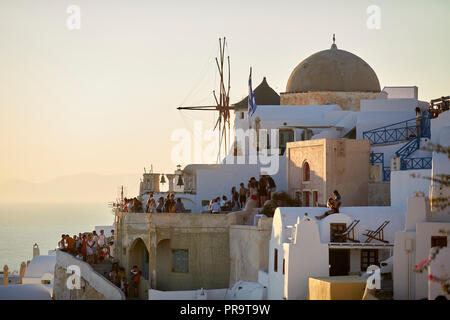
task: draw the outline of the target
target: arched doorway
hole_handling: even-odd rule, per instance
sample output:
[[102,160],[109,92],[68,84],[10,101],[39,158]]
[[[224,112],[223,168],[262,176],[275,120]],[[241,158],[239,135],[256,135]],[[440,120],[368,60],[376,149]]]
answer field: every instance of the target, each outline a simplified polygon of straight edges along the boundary
[[165,239],[158,242],[156,256],[157,263],[156,268],[156,289],[161,290],[170,290],[170,280],[169,282],[170,275],[171,255],[170,257],[171,252],[170,245],[170,239]]
[[144,242],[141,238],[136,238],[138,239],[134,240],[130,247],[128,257],[128,269],[129,267],[128,273],[135,264],[142,272],[141,279],[139,287],[140,298],[144,299],[147,291],[150,278],[149,275],[149,252]]

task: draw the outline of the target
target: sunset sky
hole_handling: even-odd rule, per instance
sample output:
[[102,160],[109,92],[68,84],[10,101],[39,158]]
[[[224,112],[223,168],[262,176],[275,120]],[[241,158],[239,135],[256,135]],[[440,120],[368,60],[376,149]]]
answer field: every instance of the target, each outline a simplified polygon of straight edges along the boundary
[[[419,87],[419,98],[424,101],[450,94],[450,41],[450,0],[412,1],[351,0],[345,1],[304,0],[290,1],[220,1],[206,0],[202,1],[74,0],[9,0],[0,3],[0,182],[17,178],[39,183],[60,176],[89,172],[103,174],[136,173],[153,164],[155,171],[172,172],[177,163],[171,163],[170,154],[175,142],[170,141],[172,132],[180,128],[192,129],[194,117],[203,120],[205,128],[213,125],[216,113],[182,112],[175,109],[181,105],[208,105],[213,103],[212,90],[219,87],[214,59],[218,52],[218,38],[226,35],[231,63],[231,101],[236,102],[247,95],[248,67],[252,66],[255,87],[266,76],[269,84],[278,92],[283,92],[290,74],[297,64],[313,53],[329,48],[335,32],[337,46],[361,57],[376,71],[382,87],[392,85]],[[81,30],[69,30],[66,25],[68,5],[78,5],[81,10]],[[381,28],[376,30],[367,29],[366,22],[369,16],[365,11],[370,4],[381,8]]]

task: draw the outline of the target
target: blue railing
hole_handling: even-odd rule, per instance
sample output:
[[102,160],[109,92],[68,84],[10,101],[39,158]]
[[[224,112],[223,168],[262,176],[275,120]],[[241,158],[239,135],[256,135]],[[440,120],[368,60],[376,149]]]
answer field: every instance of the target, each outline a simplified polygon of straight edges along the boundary
[[401,158],[405,158],[412,154],[414,152],[419,149],[420,141],[419,137],[411,140],[397,151],[395,152],[396,156]]
[[377,153],[371,152],[370,155],[370,161],[371,165],[379,164],[384,165],[384,153]]
[[371,144],[385,144],[398,142],[408,140],[412,137],[416,137],[418,131],[417,126],[416,118],[404,121],[381,127],[363,132],[363,139],[369,140]]
[[401,159],[401,170],[422,169],[431,169],[432,165],[432,158],[430,157],[422,157],[420,158],[405,158]]
[[[395,152],[395,155],[400,158],[400,170],[423,169],[430,169],[431,167],[432,157],[410,158],[408,157],[420,148],[420,138],[431,138],[430,121],[430,116],[429,112],[425,110],[423,113],[419,124],[417,118],[411,119],[363,132],[363,138],[369,140],[371,144],[386,144],[404,141],[409,141],[405,145]],[[370,157],[370,162],[372,165],[381,164],[383,172],[383,181],[390,181],[390,167],[384,167],[384,154],[371,152]]]
[[371,165],[381,165],[382,169],[382,180],[388,182],[390,181],[390,168],[384,166],[384,153],[379,153],[371,152],[370,155],[370,161]]
[[383,167],[383,181],[389,182],[390,181],[391,169],[388,167]]

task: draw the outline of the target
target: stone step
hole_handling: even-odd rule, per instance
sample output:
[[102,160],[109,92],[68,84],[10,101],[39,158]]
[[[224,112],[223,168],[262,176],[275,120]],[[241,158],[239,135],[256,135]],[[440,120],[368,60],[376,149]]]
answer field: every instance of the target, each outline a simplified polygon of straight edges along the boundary
[[102,263],[100,264],[93,264],[91,265],[94,270],[98,273],[102,275],[106,272],[110,272],[112,268],[112,264],[106,263]]

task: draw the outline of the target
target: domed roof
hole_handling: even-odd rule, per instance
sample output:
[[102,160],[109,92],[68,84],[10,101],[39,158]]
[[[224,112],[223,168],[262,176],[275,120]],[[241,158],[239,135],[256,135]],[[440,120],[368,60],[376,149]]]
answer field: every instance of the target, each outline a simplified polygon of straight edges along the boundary
[[50,256],[40,255],[34,257],[26,268],[25,277],[41,277],[46,273],[48,273],[53,274],[54,272],[56,261],[56,256]]
[[[256,103],[258,105],[280,105],[280,97],[278,93],[268,85],[266,77],[264,77],[262,82],[253,90],[255,95]],[[234,105],[236,109],[248,108],[248,94],[247,97],[236,103]]]
[[333,91],[356,92],[380,92],[380,85],[376,74],[372,68],[363,60],[357,56],[344,50],[339,50],[334,43],[330,49],[321,51],[314,54],[305,59],[294,69],[289,78],[286,89],[287,93],[314,91]]

